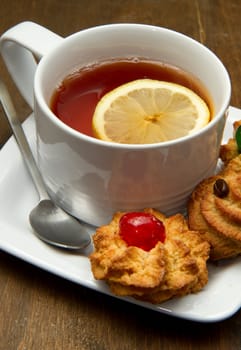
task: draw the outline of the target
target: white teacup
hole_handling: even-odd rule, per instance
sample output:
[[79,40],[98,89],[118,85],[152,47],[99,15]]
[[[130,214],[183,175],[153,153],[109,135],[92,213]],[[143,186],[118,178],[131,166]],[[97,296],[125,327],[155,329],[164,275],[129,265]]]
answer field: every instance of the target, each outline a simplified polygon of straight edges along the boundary
[[[184,210],[189,196],[195,185],[215,171],[226,115],[230,100],[231,88],[228,73],[218,58],[208,49],[194,40],[177,32],[158,27],[135,24],[112,24],[83,30],[64,39],[42,27],[30,22],[24,22],[12,28],[1,36],[1,52],[6,64],[22,95],[33,109],[36,122],[38,163],[49,193],[60,206],[78,218],[94,225],[100,225],[108,222],[114,212],[120,210],[137,210],[147,207],[154,207],[167,214]],[[214,116],[208,125],[195,134],[172,141],[147,145],[127,145],[104,142],[77,132],[60,121],[51,111],[49,107],[50,99],[55,88],[68,74],[81,67],[99,61],[127,57],[144,57],[151,60],[159,60],[179,67],[195,75],[207,88],[211,97],[214,109]],[[41,58],[40,63],[36,64],[36,57]]]

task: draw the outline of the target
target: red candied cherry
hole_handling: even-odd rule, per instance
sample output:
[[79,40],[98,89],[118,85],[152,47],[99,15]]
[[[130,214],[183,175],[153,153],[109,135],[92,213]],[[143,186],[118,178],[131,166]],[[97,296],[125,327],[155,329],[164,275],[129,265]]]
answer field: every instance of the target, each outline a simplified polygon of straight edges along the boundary
[[147,251],[152,250],[159,241],[164,242],[165,238],[165,229],[164,224],[153,215],[148,213],[140,212],[132,212],[125,214],[121,217],[119,225],[120,230],[119,232],[122,239],[126,242],[128,246],[135,246]]

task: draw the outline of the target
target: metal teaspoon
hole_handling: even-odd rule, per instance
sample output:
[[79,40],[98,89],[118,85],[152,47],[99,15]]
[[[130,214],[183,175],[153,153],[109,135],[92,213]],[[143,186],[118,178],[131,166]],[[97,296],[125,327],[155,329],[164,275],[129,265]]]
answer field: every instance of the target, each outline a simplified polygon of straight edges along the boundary
[[55,205],[55,204],[50,198],[45,188],[45,186],[29,145],[13,104],[6,86],[0,78],[0,100],[7,119],[10,125],[18,145],[34,183],[39,195],[39,202],[35,208],[30,212],[29,219],[32,227],[39,238],[44,241],[52,245],[68,249],[82,249],[86,247],[90,244],[91,240],[88,230],[88,225],[79,221]]

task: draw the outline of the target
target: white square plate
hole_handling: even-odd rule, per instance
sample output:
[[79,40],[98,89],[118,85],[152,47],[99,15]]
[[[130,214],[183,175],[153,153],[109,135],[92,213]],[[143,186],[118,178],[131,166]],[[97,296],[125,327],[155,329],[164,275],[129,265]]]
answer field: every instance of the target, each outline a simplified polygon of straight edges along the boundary
[[[38,199],[37,194],[22,159],[15,141],[12,136],[0,152],[0,248],[9,253],[32,264],[68,280],[103,293],[113,296],[104,282],[97,281],[92,277],[88,256],[92,247],[81,254],[72,253],[51,247],[39,240],[33,233],[28,220],[29,211],[36,205]],[[132,298],[122,298],[127,301],[158,312],[185,319],[202,322],[213,322],[222,320],[231,316],[239,310],[241,306],[241,257],[217,263],[209,263],[209,282],[201,292],[180,298],[176,298],[158,305],[138,301]],[[232,134],[232,122],[241,118],[241,110],[231,107],[223,138],[224,143]],[[26,134],[33,149],[35,144],[35,130],[34,119],[31,115],[24,124]],[[91,233],[95,230],[90,228]]]

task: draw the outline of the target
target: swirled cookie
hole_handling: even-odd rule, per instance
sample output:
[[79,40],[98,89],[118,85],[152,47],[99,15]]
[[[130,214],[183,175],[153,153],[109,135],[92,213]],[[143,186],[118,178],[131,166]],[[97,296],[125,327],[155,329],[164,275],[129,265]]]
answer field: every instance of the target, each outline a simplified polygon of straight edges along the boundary
[[220,150],[220,157],[224,164],[227,165],[229,161],[239,155],[238,148],[237,150],[237,145],[236,141],[232,138],[230,138],[227,144],[221,145]]
[[188,209],[188,220],[190,229],[199,230],[203,236],[211,244],[210,259],[216,260],[233,257],[241,254],[241,207],[240,203],[241,195],[240,187],[241,183],[241,154],[233,159],[229,160],[225,168],[216,176],[211,177],[201,182],[194,191],[189,202]]
[[164,242],[158,241],[153,248],[147,250],[131,245],[127,244],[120,232],[120,223],[125,214],[120,212],[115,214],[112,221],[108,225],[98,228],[93,238],[95,250],[90,256],[91,267],[93,274],[96,279],[105,280],[109,285],[114,294],[122,296],[132,296],[136,298],[154,303],[158,303],[176,296],[180,296],[196,292],[203,288],[208,281],[208,273],[206,263],[209,256],[209,244],[202,238],[198,232],[189,230],[185,218],[180,214],[168,217],[153,209],[147,209],[143,212],[150,214],[164,224],[165,234]]
[[224,164],[227,165],[230,160],[238,156],[239,154],[239,153],[235,136],[237,130],[241,124],[241,123],[240,119],[239,121],[235,121],[233,124],[233,138],[230,138],[226,144],[221,145],[220,150],[220,157]]

